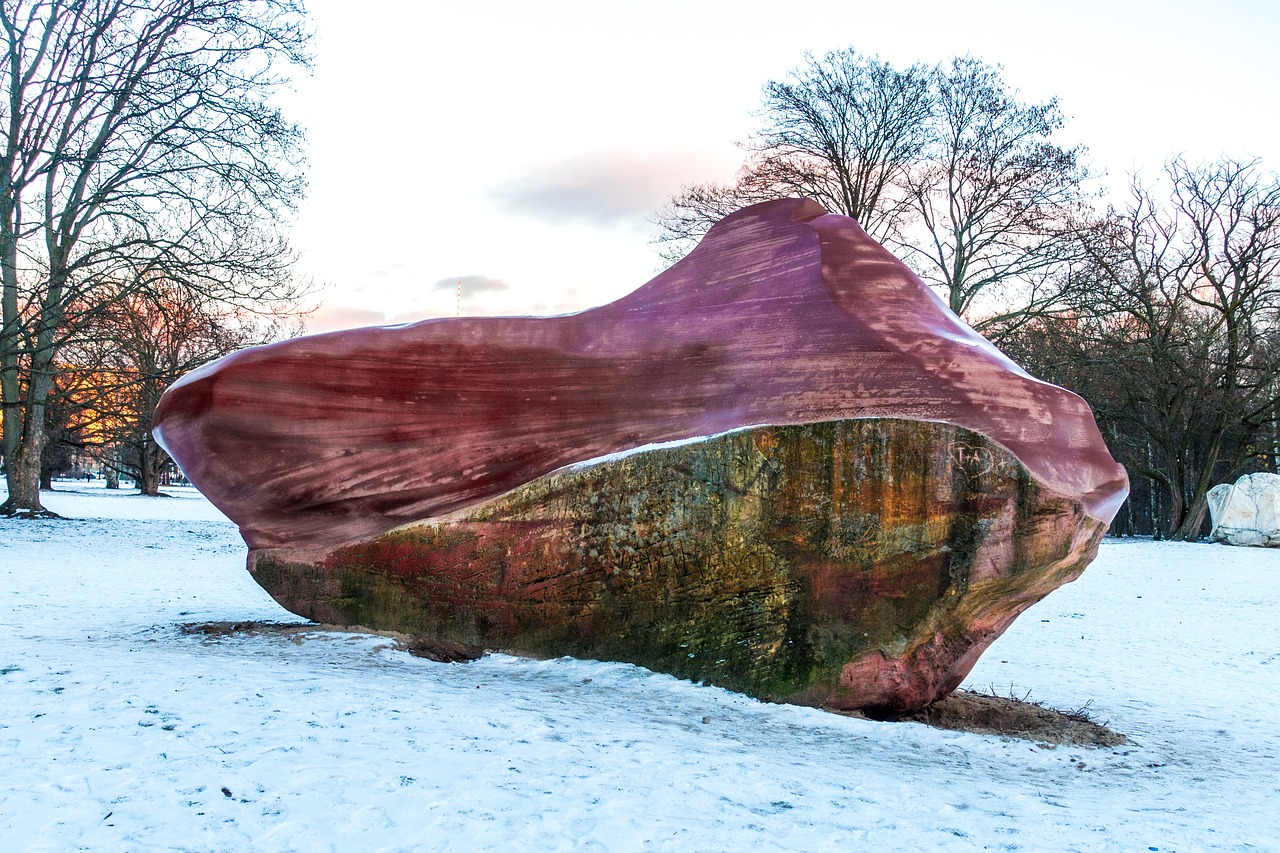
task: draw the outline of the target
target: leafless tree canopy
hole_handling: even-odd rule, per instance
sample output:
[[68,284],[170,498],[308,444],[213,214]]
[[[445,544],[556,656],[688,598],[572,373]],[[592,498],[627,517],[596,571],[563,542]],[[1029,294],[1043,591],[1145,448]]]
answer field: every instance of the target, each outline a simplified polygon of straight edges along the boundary
[[1055,99],[1042,104],[1023,104],[1010,92],[998,69],[966,56],[934,71],[934,105],[928,154],[907,174],[914,240],[900,244],[908,261],[914,263],[924,279],[945,293],[951,309],[983,330],[1004,332],[1011,322],[1023,321],[1061,304],[1060,267],[1072,255],[1072,218],[1081,212],[1082,148],[1062,148],[1049,141],[1065,122]]
[[40,511],[39,496],[33,485],[43,441],[42,426],[60,349],[97,327],[94,320],[122,299],[160,279],[221,305],[280,304],[298,295],[289,273],[291,256],[278,228],[304,191],[301,132],[270,103],[271,94],[309,60],[303,9],[291,0],[0,0],[3,58],[0,69],[0,267],[3,289],[3,325],[0,329],[0,387],[4,404],[3,443],[10,497],[0,511]]
[[1077,232],[1079,247],[1087,259],[1073,271],[1081,282],[1071,314],[1030,325],[1005,344],[1042,375],[1080,391],[1093,405],[1114,452],[1140,482],[1134,493],[1148,504],[1137,509],[1163,522],[1156,533],[1178,539],[1196,539],[1204,523],[1209,488],[1265,463],[1274,469],[1280,445],[1277,435],[1277,394],[1280,378],[1280,182],[1253,163],[1228,159],[1197,166],[1178,159],[1166,166],[1162,191],[1135,180],[1128,206],[1100,215]]
[[817,59],[808,56],[808,67],[792,74],[791,82],[768,82],[760,115],[764,125],[750,147],[757,154],[753,179],[759,188],[770,187],[773,192],[809,195],[830,208],[856,218],[872,236],[883,237],[893,234],[905,201],[902,184],[928,144],[928,121],[931,111],[929,70],[917,64],[901,72],[875,58],[862,57],[849,51],[838,51]]
[[687,186],[656,215],[662,254],[673,261],[685,255],[716,220],[747,204],[788,196],[809,196],[834,211],[855,217],[872,236],[883,239],[897,232],[902,219],[908,170],[917,162],[927,141],[928,121],[932,107],[929,69],[917,64],[901,72],[878,59],[842,49],[819,57],[807,56],[807,67],[793,72],[785,82],[770,82],[765,85],[760,131],[743,145],[749,154],[733,185],[707,184]]
[[931,69],[918,64],[901,71],[878,59],[844,49],[813,58],[787,81],[766,83],[759,132],[744,146],[749,154],[734,183],[687,186],[656,215],[662,254],[672,261],[684,255],[715,221],[745,204],[786,196],[809,196],[831,210],[855,218],[871,236],[897,249],[925,280],[940,288],[952,308],[982,331],[1003,333],[1023,320],[1061,305],[1061,267],[1071,246],[1069,224],[1081,204],[1082,149],[1058,147],[1051,139],[1064,123],[1057,101],[1026,105],[1011,92],[999,69],[967,56]]

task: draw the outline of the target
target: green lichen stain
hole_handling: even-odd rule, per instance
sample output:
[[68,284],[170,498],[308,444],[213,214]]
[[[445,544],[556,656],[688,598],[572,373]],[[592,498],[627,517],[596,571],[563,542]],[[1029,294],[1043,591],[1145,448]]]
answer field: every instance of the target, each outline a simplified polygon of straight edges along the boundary
[[[290,609],[315,619],[406,632],[473,646],[539,656],[567,655],[621,661],[767,698],[836,691],[843,664],[873,649],[898,657],[928,638],[963,633],[969,621],[1020,588],[1018,576],[1066,555],[1066,544],[1040,541],[1037,524],[1079,511],[1078,505],[1043,492],[1010,454],[978,435],[950,425],[899,420],[851,420],[796,426],[764,427],[549,475],[447,520],[431,520],[335,550],[318,562],[295,561],[287,550],[256,552],[253,568],[258,581]],[[976,560],[992,547],[1012,553],[999,577],[984,578],[971,596]]]

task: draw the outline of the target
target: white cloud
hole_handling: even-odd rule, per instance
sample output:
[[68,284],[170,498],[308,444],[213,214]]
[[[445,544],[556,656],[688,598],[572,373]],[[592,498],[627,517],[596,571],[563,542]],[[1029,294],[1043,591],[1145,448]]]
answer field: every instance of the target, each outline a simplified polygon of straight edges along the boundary
[[723,167],[706,156],[684,152],[668,152],[646,157],[618,151],[595,151],[570,159],[535,165],[526,172],[498,186],[493,192],[496,201],[508,211],[554,222],[574,222],[612,226],[619,224],[641,224],[684,184],[717,178]]
[[494,292],[510,290],[510,285],[503,280],[483,275],[473,274],[440,279],[432,285],[432,290],[453,292],[460,287],[463,297],[470,297],[483,292]]

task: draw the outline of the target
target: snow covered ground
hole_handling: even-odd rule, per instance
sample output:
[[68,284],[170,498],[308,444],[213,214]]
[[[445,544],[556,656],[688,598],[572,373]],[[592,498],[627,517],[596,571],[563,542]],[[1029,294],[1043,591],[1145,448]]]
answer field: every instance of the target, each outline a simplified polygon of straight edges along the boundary
[[244,620],[296,621],[258,588],[242,566],[244,549],[233,527],[195,492],[160,500],[62,483],[46,504],[76,521],[0,521],[0,850],[425,850],[766,851],[1075,850],[1171,851],[1280,850],[1280,551],[1143,542],[1108,542],[1084,576],[1027,612],[983,657],[966,686],[1089,711],[1132,740],[1115,749],[1045,748],[1023,741],[847,718],[811,709],[770,705],[626,665],[569,660],[535,661],[496,655],[465,665],[436,664],[395,650],[381,637],[332,633],[208,637],[181,632],[181,623]]

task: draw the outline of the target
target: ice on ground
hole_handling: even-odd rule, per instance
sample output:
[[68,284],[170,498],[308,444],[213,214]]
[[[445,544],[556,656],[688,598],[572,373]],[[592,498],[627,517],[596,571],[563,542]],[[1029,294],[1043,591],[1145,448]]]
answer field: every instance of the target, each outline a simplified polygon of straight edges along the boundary
[[156,499],[80,487],[47,495],[47,505],[75,520],[0,522],[0,850],[595,850],[599,851],[1266,850],[1280,847],[1280,716],[1274,699],[1280,691],[1280,552],[1202,545],[1108,541],[1084,576],[1028,611],[983,657],[965,686],[1089,711],[1132,740],[1116,749],[1045,748],[1023,741],[847,718],[812,709],[767,704],[623,664],[488,656],[473,664],[439,664],[397,651],[379,636],[326,633],[207,636],[182,632],[183,623],[214,621],[300,621],[278,607],[248,576],[237,530],[197,495]]

